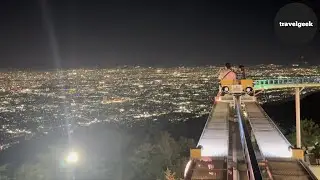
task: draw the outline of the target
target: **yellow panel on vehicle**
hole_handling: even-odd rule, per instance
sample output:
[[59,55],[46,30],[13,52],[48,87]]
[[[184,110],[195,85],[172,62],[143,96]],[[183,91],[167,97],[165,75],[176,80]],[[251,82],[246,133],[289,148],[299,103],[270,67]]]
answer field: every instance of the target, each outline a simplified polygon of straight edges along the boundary
[[238,80],[221,80],[220,83],[222,87],[227,86],[238,84],[239,84]]
[[194,159],[200,159],[201,157],[201,149],[190,149],[190,157]]
[[244,79],[240,80],[240,81],[243,88],[244,89],[246,89],[248,87],[253,87],[253,80],[251,79]]
[[304,150],[300,149],[292,149],[292,158],[297,159],[304,159]]

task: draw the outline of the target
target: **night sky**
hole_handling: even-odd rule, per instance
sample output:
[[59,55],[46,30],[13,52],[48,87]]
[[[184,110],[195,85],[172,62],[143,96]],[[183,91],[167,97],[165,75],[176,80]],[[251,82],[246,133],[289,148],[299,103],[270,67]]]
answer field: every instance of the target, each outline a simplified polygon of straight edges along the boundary
[[[299,61],[300,56],[310,63],[320,64],[320,38],[319,32],[312,42],[307,45],[297,47],[282,44],[274,34],[273,21],[278,10],[283,6],[291,1],[280,0],[268,1],[264,0],[246,1],[221,1],[213,0],[203,1],[199,0],[189,1],[160,0],[162,1],[135,1],[116,0],[118,1],[60,0],[37,1],[33,0],[2,0],[0,6],[0,21],[1,25],[0,32],[0,68],[48,68],[93,67],[97,66],[104,67],[111,67],[125,65],[136,65],[162,67],[183,65],[188,66],[211,65],[222,64],[226,62],[247,64],[270,63],[284,64]],[[319,17],[320,1],[303,1],[312,7]]]

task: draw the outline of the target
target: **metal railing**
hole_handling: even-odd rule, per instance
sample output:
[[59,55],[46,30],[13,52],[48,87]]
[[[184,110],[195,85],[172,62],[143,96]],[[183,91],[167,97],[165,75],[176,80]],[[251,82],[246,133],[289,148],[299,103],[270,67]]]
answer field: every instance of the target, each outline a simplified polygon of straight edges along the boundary
[[245,156],[247,163],[248,171],[248,175],[250,180],[262,180],[262,176],[258,163],[249,134],[249,133],[244,121],[243,122],[241,111],[239,99],[237,99],[236,104],[236,113],[238,118],[241,141],[242,146],[244,150]]
[[215,109],[216,105],[217,104],[214,104],[210,112],[206,122],[203,129],[200,137],[197,144],[197,148],[200,144],[199,145],[200,141],[202,138],[206,129],[207,125],[211,119],[212,117],[212,115]]
[[310,169],[306,163],[304,161],[300,160],[298,162],[306,172],[312,180],[318,180],[318,179],[315,175]]
[[254,80],[254,87],[257,88],[267,87],[266,88],[273,86],[287,85],[302,84],[320,84],[320,77],[318,76],[314,76],[316,77],[303,77],[285,78],[274,78],[266,79]]

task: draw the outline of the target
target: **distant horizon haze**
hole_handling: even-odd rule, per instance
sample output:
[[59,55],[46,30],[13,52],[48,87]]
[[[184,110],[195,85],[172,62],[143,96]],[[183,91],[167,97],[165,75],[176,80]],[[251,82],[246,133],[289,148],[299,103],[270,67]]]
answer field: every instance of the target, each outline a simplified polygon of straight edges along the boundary
[[[195,65],[181,65],[183,64],[175,65],[166,65],[168,66],[162,65],[153,65],[155,66],[149,65],[140,64],[132,65],[122,65],[106,66],[102,66],[94,65],[90,66],[66,67],[55,68],[51,67],[33,67],[31,68],[25,67],[26,68],[20,67],[21,68],[15,67],[0,68],[0,72],[10,71],[21,70],[31,70],[39,71],[37,70],[44,71],[49,71],[61,69],[63,70],[72,69],[106,69],[127,68],[139,68],[137,67],[144,68],[183,68],[181,67],[188,68],[197,68],[218,67],[224,67],[226,63],[218,63],[220,64],[215,64]],[[286,68],[293,67],[299,68],[304,67],[302,68],[309,67],[315,67],[320,66],[320,62],[316,64],[309,64],[305,65],[301,63],[300,64],[299,66],[291,66],[294,64],[299,64],[298,62],[296,63],[292,63],[280,64],[272,63],[266,64],[268,63],[262,64],[264,63],[256,64],[232,63],[230,64],[234,67],[238,67],[240,64],[245,66],[246,67],[264,66],[268,66],[272,65],[279,66],[288,67]]]

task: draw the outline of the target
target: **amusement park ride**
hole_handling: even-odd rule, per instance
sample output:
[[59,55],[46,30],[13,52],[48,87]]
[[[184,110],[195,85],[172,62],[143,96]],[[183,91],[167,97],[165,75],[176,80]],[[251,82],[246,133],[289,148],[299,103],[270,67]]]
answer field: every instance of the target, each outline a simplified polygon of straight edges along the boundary
[[[301,147],[300,112],[300,93],[303,88],[312,87],[320,87],[319,79],[301,78],[283,79],[253,80],[249,79],[239,80],[225,80],[221,81],[219,95],[217,96],[214,104],[199,140],[197,148],[190,150],[190,160],[186,167],[184,176],[186,180],[222,179],[229,180],[247,179],[252,180],[268,179],[273,180],[288,180],[299,179],[301,180],[318,179],[305,161],[305,155]],[[262,108],[257,101],[256,95],[263,91],[270,89],[281,89],[283,88],[295,88],[296,112],[296,124],[297,146],[293,147],[281,132],[277,126]]]

